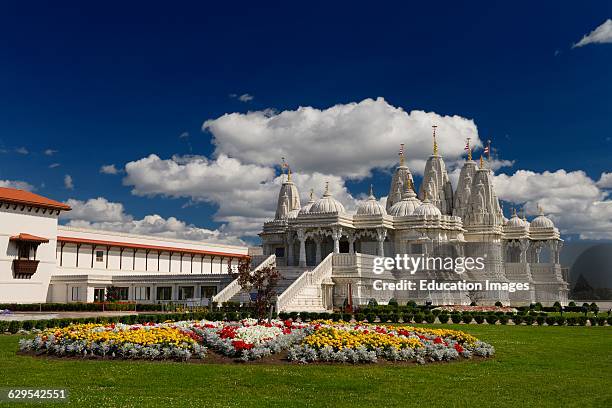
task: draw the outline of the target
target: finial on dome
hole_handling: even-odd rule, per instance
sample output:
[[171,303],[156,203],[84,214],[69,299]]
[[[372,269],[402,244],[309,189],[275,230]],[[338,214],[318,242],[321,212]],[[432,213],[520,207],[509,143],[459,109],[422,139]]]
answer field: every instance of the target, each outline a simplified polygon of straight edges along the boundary
[[325,189],[324,196],[328,196],[330,195],[329,190],[329,181],[326,181],[325,184]]
[[432,125],[433,131],[433,155],[436,156],[438,155],[438,147],[436,139],[436,131],[437,125]]
[[291,181],[291,177],[292,173],[290,167],[288,167],[288,172],[287,181],[289,182]]
[[369,198],[375,198],[373,190],[373,184],[370,184],[369,194]]
[[404,143],[401,143],[400,146],[399,155],[400,159],[399,164],[400,166],[404,166],[405,164],[404,147]]
[[484,161],[483,156],[481,153],[480,159],[480,163],[479,165],[480,169],[484,169]]
[[468,136],[466,145],[466,149],[468,152],[468,161],[471,161],[472,159],[472,150],[470,144],[471,137],[470,139]]
[[544,210],[542,206],[538,203],[537,206],[539,213],[539,215],[544,215]]
[[512,209],[513,214],[512,212],[512,217],[517,217],[517,214],[516,209],[514,206]]
[[287,180],[285,181],[290,182],[291,180],[291,170],[288,164],[285,159],[285,157],[282,157],[281,159],[282,161],[281,166],[281,170],[283,175],[285,174],[285,170],[287,170]]
[[312,188],[311,187],[309,194],[310,201],[313,201],[313,196],[314,192]]

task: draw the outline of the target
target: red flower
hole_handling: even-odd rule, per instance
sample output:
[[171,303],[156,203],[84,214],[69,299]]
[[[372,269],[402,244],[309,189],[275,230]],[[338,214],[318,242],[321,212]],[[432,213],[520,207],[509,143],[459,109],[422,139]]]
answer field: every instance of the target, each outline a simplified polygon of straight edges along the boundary
[[436,337],[434,340],[434,343],[437,344],[442,344],[443,342],[443,341],[440,337]]
[[236,328],[232,326],[225,326],[218,332],[219,336],[223,339],[228,338],[234,339],[236,335]]
[[254,346],[253,344],[247,343],[242,340],[236,340],[232,342],[233,345],[236,350],[249,350],[253,348]]
[[288,327],[283,329],[283,334],[290,334],[292,332],[291,328]]
[[455,343],[454,347],[455,349],[458,353],[462,353],[464,350],[463,348],[459,343]]
[[293,323],[291,319],[288,319],[284,321],[284,322],[285,327],[289,327],[288,328],[292,327]]

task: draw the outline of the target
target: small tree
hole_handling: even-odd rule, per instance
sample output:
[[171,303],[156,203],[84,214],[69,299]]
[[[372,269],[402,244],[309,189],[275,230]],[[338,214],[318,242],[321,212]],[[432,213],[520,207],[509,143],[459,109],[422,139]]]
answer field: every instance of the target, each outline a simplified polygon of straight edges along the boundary
[[239,262],[238,268],[238,282],[244,292],[250,293],[252,291],[256,291],[256,297],[253,303],[255,307],[256,313],[259,319],[265,318],[267,311],[276,295],[276,286],[278,282],[282,277],[275,266],[266,266],[252,271],[250,258],[245,258]]
[[110,286],[106,288],[106,301],[109,302],[115,302],[119,300],[119,292],[117,287],[113,286]]

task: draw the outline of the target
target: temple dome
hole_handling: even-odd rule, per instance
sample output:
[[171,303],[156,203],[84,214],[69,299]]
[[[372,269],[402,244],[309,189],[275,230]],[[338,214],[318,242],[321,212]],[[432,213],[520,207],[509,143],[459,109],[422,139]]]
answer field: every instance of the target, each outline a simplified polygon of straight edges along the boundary
[[412,215],[416,209],[422,205],[422,203],[417,197],[416,199],[416,194],[412,188],[410,182],[408,182],[407,189],[402,198],[402,200],[394,204],[389,210],[389,214],[395,217],[402,217]]
[[441,216],[441,212],[438,207],[437,207],[426,198],[423,202],[419,207],[415,209],[412,215],[419,216],[425,216],[429,217],[436,216]]
[[511,218],[505,222],[505,226],[507,227],[514,228],[524,228],[529,227],[529,223],[525,221],[518,217],[518,215],[514,212]]
[[533,228],[554,228],[554,222],[544,215],[540,215],[530,222],[530,227]]
[[370,187],[370,194],[367,200],[360,203],[356,211],[356,215],[365,216],[382,216],[387,214],[385,208],[377,201],[375,196],[374,196],[372,187]]
[[339,201],[332,197],[329,191],[328,185],[326,185],[326,189],[323,197],[314,202],[310,208],[309,213],[313,214],[316,213],[345,213],[346,211],[343,205]]
[[299,210],[299,214],[301,215],[310,213],[311,208],[315,202],[314,198],[313,197],[313,192],[311,189],[310,194],[310,198],[308,202]]

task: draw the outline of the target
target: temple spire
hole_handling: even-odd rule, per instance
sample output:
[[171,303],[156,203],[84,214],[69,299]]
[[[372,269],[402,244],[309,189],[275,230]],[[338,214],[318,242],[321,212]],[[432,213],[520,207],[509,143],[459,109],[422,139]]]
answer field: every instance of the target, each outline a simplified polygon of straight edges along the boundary
[[404,142],[400,144],[399,156],[400,158],[399,165],[403,167],[405,164],[404,146]]
[[480,169],[484,169],[484,161],[482,153],[480,157],[480,161],[479,165]]
[[370,184],[369,194],[369,198],[375,198],[373,188],[373,184]]
[[433,130],[433,154],[434,156],[438,156],[438,147],[436,137],[436,131],[437,125],[434,125],[432,126]]

